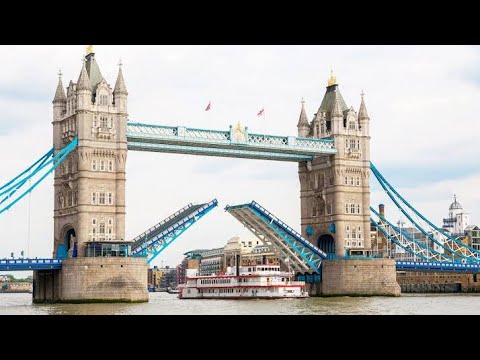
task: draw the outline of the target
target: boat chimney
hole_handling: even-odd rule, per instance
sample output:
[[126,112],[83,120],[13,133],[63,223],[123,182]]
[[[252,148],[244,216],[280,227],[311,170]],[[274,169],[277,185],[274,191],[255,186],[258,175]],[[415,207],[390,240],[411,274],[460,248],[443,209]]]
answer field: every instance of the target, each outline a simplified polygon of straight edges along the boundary
[[236,276],[239,276],[240,259],[240,255],[238,253],[236,256]]

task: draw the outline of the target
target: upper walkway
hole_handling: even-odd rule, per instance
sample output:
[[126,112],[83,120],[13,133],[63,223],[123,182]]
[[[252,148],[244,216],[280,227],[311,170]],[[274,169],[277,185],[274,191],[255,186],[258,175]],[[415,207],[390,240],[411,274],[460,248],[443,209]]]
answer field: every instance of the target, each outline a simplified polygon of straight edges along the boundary
[[127,130],[128,150],[174,153],[213,156],[271,160],[296,162],[312,160],[316,156],[335,154],[336,150],[332,139],[319,139],[301,138],[290,136],[280,136],[248,133],[248,128],[239,126],[232,127],[227,131],[223,131],[154,125],[138,123],[127,123]]

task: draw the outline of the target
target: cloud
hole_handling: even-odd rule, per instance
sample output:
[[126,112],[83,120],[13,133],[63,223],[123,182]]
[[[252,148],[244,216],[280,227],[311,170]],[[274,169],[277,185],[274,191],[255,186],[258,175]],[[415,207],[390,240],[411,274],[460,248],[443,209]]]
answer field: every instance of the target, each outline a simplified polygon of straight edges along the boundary
[[[307,114],[310,120],[319,107],[332,65],[347,104],[358,110],[362,88],[371,121],[371,158],[384,175],[416,206],[438,225],[446,214],[453,194],[457,193],[473,222],[480,223],[480,204],[476,187],[480,179],[478,137],[480,126],[477,116],[480,91],[475,73],[480,53],[478,47],[460,46],[95,46],[96,57],[103,75],[113,87],[120,57],[124,64],[124,75],[129,93],[129,114],[132,121],[167,125],[224,130],[240,121],[250,132],[280,135],[295,135],[302,96],[306,101]],[[232,217],[223,210],[224,206],[256,200],[294,228],[300,228],[299,184],[296,164],[263,161],[138,152],[130,152],[127,164],[127,235],[132,238],[190,202],[199,203],[218,198],[221,204],[168,248],[155,262],[176,265],[188,249],[221,246],[233,235],[252,236]],[[52,100],[56,89],[58,68],[64,72],[64,84],[78,79],[84,46],[3,46],[0,70],[0,149],[2,156],[0,183],[4,182],[44,153],[51,145]],[[49,178],[31,197],[30,249],[35,256],[50,256],[53,244],[53,179]],[[28,247],[28,200],[26,199],[0,219],[0,258]],[[266,119],[255,116],[261,107],[265,107]],[[372,205],[381,200],[380,193],[372,194]],[[211,99],[213,107],[211,112],[203,111]]]

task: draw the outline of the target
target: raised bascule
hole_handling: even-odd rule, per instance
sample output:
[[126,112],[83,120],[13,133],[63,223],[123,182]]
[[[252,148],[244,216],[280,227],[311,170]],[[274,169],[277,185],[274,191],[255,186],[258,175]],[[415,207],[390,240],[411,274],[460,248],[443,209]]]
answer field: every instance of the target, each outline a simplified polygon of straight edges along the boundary
[[[308,119],[303,99],[298,124],[298,136],[278,136],[253,133],[239,123],[224,131],[155,125],[128,121],[128,92],[120,64],[114,88],[103,77],[91,46],[87,50],[77,83],[70,81],[65,92],[60,73],[53,103],[53,148],[28,168],[0,187],[0,215],[14,206],[50,174],[54,172],[54,244],[52,259],[0,259],[0,271],[34,270],[34,289],[33,298],[35,302],[101,302],[110,301],[141,302],[148,301],[147,284],[147,265],[188,229],[218,205],[217,199],[201,204],[189,204],[131,240],[125,239],[125,172],[128,150],[297,162],[300,185],[301,231],[296,231],[255,201],[239,205],[228,206],[224,209],[261,240],[275,247],[301,280],[306,280],[311,295],[399,295],[400,288],[396,281],[396,270],[427,271],[479,272],[480,253],[434,225],[401,196],[370,161],[370,120],[362,93],[358,112],[346,105],[332,73],[324,97],[312,120]],[[370,176],[371,172],[400,210],[429,241],[421,243],[370,207]],[[371,229],[376,229],[384,238],[419,258],[414,262],[374,257],[371,253]]]

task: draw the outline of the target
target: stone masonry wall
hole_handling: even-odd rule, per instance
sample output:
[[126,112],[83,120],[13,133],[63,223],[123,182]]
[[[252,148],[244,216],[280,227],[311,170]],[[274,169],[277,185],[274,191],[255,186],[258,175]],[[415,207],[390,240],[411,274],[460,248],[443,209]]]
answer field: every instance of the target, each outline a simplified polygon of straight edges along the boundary
[[99,258],[76,258],[63,260],[63,264],[61,272],[61,280],[60,301],[65,302],[106,302],[110,301],[129,302],[148,302],[147,279],[148,266],[145,258],[138,258],[103,257]]
[[393,259],[356,259],[354,260],[324,260],[322,263],[322,296],[340,296],[344,295],[361,296],[400,296],[400,287],[396,280],[396,274],[395,263]]

